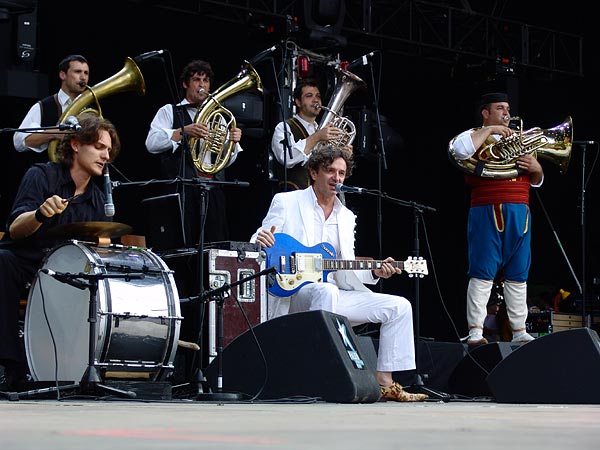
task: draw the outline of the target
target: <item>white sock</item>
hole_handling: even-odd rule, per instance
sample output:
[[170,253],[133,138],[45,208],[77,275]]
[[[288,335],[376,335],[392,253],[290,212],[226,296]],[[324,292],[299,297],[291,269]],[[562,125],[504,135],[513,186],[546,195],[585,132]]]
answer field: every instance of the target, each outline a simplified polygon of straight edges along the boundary
[[512,333],[512,341],[530,341],[534,340],[534,337],[529,334],[524,330],[520,330]]
[[474,341],[481,340],[483,337],[483,330],[480,328],[475,327],[469,329],[469,336],[468,340],[470,341]]

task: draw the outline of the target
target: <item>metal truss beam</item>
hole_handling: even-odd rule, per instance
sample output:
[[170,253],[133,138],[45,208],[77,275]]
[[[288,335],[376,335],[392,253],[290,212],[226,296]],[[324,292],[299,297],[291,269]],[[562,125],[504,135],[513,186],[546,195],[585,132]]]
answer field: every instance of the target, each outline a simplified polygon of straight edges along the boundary
[[[403,54],[413,55],[448,64],[480,65],[489,62],[501,65],[507,70],[530,70],[551,74],[583,77],[583,37],[505,18],[499,16],[499,9],[503,13],[506,0],[492,1],[488,12],[475,12],[467,0],[437,2],[416,0],[346,0],[346,13],[342,34],[348,39],[348,46],[372,48]],[[302,15],[303,0],[137,0],[136,2],[160,8],[202,15],[221,20],[252,25],[270,21],[281,23]],[[298,23],[301,32],[304,24]]]

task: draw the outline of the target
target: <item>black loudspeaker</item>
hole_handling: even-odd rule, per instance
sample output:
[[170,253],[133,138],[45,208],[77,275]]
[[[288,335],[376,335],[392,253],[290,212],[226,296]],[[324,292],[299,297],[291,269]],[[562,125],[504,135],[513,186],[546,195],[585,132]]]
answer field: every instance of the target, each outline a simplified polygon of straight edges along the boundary
[[496,401],[500,403],[581,404],[600,404],[600,340],[596,331],[586,328],[579,328],[548,334],[524,345],[501,361],[491,372],[487,378],[487,382]]
[[[253,328],[255,338],[250,330],[235,338],[222,352],[222,392],[237,392],[253,397],[260,392],[258,399],[281,399],[293,396],[319,397],[328,402],[349,403],[372,403],[380,399],[380,388],[375,376],[375,368],[370,365],[347,318],[330,312],[319,310],[284,315],[259,324]],[[214,358],[204,372],[214,392],[218,375],[218,358]],[[258,349],[259,344],[265,360]]]
[[37,10],[32,11],[34,12],[18,15],[17,42],[17,54],[20,61],[27,62],[32,62],[35,58],[37,47]]
[[493,395],[486,381],[488,374],[506,357],[523,344],[514,344],[507,342],[496,342],[477,346],[468,350],[467,353],[454,369],[448,380],[448,389],[450,394],[462,395],[470,397],[488,397]]

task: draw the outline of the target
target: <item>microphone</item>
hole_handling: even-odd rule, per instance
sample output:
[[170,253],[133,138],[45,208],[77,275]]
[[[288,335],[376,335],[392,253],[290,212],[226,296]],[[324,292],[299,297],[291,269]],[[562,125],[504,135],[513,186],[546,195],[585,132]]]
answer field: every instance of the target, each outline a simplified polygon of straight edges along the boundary
[[275,45],[265,50],[256,55],[248,61],[251,65],[255,65],[256,64],[264,59],[277,49],[277,45]]
[[63,131],[67,130],[71,130],[76,132],[81,130],[81,126],[78,121],[77,117],[70,115],[72,116],[67,116],[64,123],[60,124],[59,125],[59,130]]
[[367,190],[359,187],[347,186],[346,186],[341,183],[336,183],[335,189],[337,193],[356,193],[360,194],[366,191]]
[[140,63],[156,57],[162,57],[161,55],[167,51],[168,50],[159,50],[157,51],[152,51],[141,54],[135,57],[134,56],[134,61],[139,64]]
[[104,188],[105,192],[106,200],[104,207],[105,216],[110,217],[114,216],[115,212],[115,208],[112,197],[112,186],[109,173],[108,162],[104,167],[104,174],[103,172],[104,180]]
[[68,284],[79,289],[84,290],[88,288],[87,284],[81,281],[74,279],[78,276],[75,274],[56,272],[52,270],[48,269],[41,269],[41,273],[42,272],[50,276],[63,283]]
[[593,145],[597,143],[594,141],[574,141],[573,144],[578,145]]
[[374,56],[377,51],[373,51],[371,52],[366,54],[356,59],[350,63],[348,64],[347,68],[349,69],[353,67],[360,66],[364,66],[368,64],[370,59]]

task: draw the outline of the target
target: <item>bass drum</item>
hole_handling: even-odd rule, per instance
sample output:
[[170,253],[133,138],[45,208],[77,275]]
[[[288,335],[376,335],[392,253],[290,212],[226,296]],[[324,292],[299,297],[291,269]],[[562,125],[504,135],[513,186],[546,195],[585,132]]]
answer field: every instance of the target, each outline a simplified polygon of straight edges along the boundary
[[[97,282],[95,342],[95,364],[106,378],[128,378],[153,380],[163,380],[172,370],[179,337],[181,319],[179,298],[172,273],[161,258],[147,249],[114,245],[99,247],[77,241],[70,241],[52,249],[43,261],[42,268],[61,273],[80,274],[102,274],[110,277],[81,281],[85,283]],[[90,349],[90,289],[71,286],[39,271],[29,291],[24,328],[26,353],[31,375],[35,381],[80,381],[88,366]],[[146,274],[142,279],[119,278],[128,272]]]

